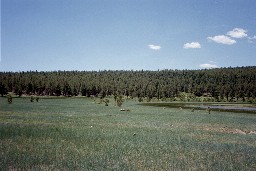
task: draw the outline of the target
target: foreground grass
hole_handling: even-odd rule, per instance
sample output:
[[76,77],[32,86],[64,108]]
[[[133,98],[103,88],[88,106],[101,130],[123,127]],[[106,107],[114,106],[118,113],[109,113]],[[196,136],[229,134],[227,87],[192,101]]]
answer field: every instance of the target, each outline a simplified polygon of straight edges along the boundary
[[24,170],[256,170],[256,135],[249,132],[256,130],[256,115],[252,114],[227,112],[223,113],[214,111],[209,115],[206,111],[200,110],[192,112],[188,110],[181,110],[174,108],[160,108],[136,105],[133,101],[124,102],[124,108],[128,108],[131,112],[122,112],[112,103],[107,107],[102,104],[94,103],[92,99],[80,98],[52,99],[40,99],[38,103],[31,103],[28,98],[18,98],[13,100],[13,104],[9,105],[5,98],[0,98],[0,170],[13,170],[17,169]]

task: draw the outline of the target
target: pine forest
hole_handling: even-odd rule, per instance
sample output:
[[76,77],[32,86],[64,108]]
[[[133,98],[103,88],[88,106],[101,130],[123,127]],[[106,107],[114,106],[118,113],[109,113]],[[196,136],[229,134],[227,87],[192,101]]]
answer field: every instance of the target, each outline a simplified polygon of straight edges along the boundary
[[26,96],[30,95],[43,96],[77,96],[98,97],[102,98],[110,96],[121,96],[129,98],[138,98],[140,102],[144,100],[149,101],[153,100],[172,101],[208,101],[225,102],[223,101],[234,102],[238,101],[245,102],[255,102],[256,90],[256,69],[255,65],[250,67],[223,68],[196,70],[167,70],[149,71],[145,70],[135,71],[132,70],[128,71],[113,71],[109,70],[99,71],[62,71],[40,72],[36,71],[18,72],[0,72],[0,94],[3,96],[11,92],[19,96]]

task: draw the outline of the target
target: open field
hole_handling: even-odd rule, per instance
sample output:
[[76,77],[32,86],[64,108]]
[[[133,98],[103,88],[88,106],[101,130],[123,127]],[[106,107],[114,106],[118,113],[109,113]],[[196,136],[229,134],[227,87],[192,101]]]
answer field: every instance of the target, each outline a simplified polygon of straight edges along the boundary
[[0,98],[0,170],[256,170],[256,114],[213,111],[209,114],[204,110],[197,110],[193,112],[189,109],[169,108],[137,105],[137,101],[124,101],[123,108],[131,111],[120,111],[111,99],[109,106],[95,103],[92,99],[84,98],[41,99],[37,102],[31,103],[29,98],[13,98],[13,104],[8,104],[6,98]]

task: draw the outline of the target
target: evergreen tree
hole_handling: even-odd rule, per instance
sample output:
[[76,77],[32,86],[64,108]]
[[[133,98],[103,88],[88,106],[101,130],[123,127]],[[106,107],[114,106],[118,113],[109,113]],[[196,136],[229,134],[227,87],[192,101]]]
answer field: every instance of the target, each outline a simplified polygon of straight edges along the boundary
[[182,92],[192,94],[198,97],[202,97],[206,94],[212,100],[219,101],[230,100],[253,101],[256,97],[256,66],[252,67],[221,68],[205,70],[173,70],[151,71],[95,71],[81,71],[83,72],[74,71],[32,72],[34,71],[24,72],[0,72],[0,95],[3,96],[7,94],[7,92],[13,92],[19,96],[25,93],[32,95],[53,95],[58,96],[62,95],[67,96],[75,96],[79,94],[89,97],[92,96],[98,96],[102,98],[111,95],[117,100],[117,95],[120,95],[128,97],[137,97],[146,98],[150,100],[154,98],[159,100],[165,98],[176,99]]
[[121,107],[124,101],[122,96],[118,96],[116,102],[118,107]]
[[10,94],[7,95],[7,100],[9,104],[12,104],[12,95]]
[[6,86],[0,83],[0,93],[3,98],[3,95],[6,95],[8,92],[6,87],[4,87]]

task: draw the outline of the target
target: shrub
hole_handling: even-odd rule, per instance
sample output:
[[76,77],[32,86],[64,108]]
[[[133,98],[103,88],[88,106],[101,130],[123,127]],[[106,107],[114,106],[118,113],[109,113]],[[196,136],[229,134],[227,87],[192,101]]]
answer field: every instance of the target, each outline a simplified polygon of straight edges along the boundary
[[33,102],[34,102],[34,96],[31,96],[30,101]]
[[12,98],[11,94],[8,94],[7,96],[7,100],[9,104],[12,104]]
[[108,106],[109,100],[110,99],[105,99],[104,102],[105,102],[105,106]]
[[143,102],[143,98],[141,97],[139,97],[138,100],[139,102]]
[[116,100],[118,108],[119,107],[121,107],[124,101],[122,97],[123,96],[118,96]]

